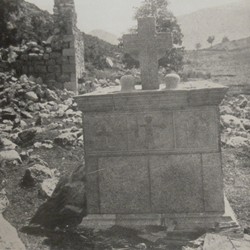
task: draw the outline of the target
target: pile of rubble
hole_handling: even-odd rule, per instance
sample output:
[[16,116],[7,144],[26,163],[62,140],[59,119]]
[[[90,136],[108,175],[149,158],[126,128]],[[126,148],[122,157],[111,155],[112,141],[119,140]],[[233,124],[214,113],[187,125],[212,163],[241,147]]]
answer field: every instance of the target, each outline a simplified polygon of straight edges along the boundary
[[246,149],[250,149],[250,96],[246,95],[241,95],[233,97],[226,97],[220,107],[221,119],[221,123],[223,130],[221,138],[222,143],[225,147],[229,147]]
[[[77,110],[77,106],[73,99],[74,93],[64,90],[51,90],[42,82],[41,78],[28,77],[23,74],[19,79],[15,77],[10,73],[0,73],[0,132],[1,136],[0,141],[0,162],[1,166],[9,162],[13,164],[20,164],[25,160],[31,160],[33,151],[39,148],[52,149],[55,145],[65,147],[83,146],[82,123],[82,113]],[[46,182],[57,183],[58,175],[53,173],[44,162],[39,161],[34,163],[29,163],[29,168],[26,172],[23,184],[30,185],[38,178],[33,175],[43,176],[50,180]],[[43,135],[47,133],[55,136],[46,139]],[[42,184],[46,189],[47,184]],[[45,193],[51,193],[50,190]]]

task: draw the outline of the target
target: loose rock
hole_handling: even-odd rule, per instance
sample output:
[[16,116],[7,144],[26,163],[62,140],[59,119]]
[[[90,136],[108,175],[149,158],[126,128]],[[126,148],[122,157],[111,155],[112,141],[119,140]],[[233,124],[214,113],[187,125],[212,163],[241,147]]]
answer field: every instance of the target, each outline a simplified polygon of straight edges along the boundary
[[53,176],[53,172],[47,167],[43,165],[39,164],[36,164],[26,169],[24,176],[22,180],[22,184],[25,186],[33,186],[43,181],[48,178],[52,178]]
[[8,150],[6,151],[1,151],[0,154],[0,163],[3,162],[10,162],[17,161],[18,163],[22,163],[21,157],[20,156],[17,151],[13,150]]

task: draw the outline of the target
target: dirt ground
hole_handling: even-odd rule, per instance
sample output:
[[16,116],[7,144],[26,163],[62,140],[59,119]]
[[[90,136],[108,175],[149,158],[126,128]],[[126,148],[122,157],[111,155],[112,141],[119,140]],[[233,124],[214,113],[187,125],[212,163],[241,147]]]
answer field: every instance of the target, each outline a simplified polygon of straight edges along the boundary
[[[25,189],[20,186],[20,181],[26,167],[25,163],[19,166],[6,165],[5,169],[8,177],[6,191],[11,205],[4,214],[5,218],[14,226],[16,227],[21,238],[28,250],[75,250],[82,249],[86,250],[117,249],[125,249],[128,245],[130,249],[136,249],[135,246],[143,242],[147,245],[148,249],[165,249],[174,250],[174,247],[168,248],[164,245],[157,246],[137,237],[135,233],[121,229],[116,229],[110,232],[93,234],[93,232],[79,229],[80,234],[55,232],[47,232],[34,230],[28,234],[21,232],[22,227],[28,224],[29,220],[34,214],[37,209],[45,200],[39,196],[39,187]],[[224,181],[226,194],[243,228],[250,226],[250,166],[249,155],[241,150],[227,148],[223,150],[223,168],[225,177]],[[52,149],[41,149],[33,154],[39,154],[41,158],[48,162],[50,168],[57,168],[62,174],[71,172],[79,164],[82,158],[83,149],[79,147],[73,148],[64,148],[56,146]]]
[[[137,237],[135,232],[119,228],[103,233],[95,233],[81,228],[78,233],[47,232],[36,230],[29,232],[29,234],[22,232],[22,228],[28,223],[38,208],[45,200],[39,194],[39,186],[32,188],[24,188],[20,186],[21,179],[27,166],[25,162],[21,165],[16,166],[10,165],[6,165],[4,170],[7,174],[7,185],[6,190],[10,205],[5,212],[4,216],[18,231],[20,237],[26,246],[27,250],[105,250],[140,249],[138,244],[143,243],[147,244],[147,249],[158,250],[162,249],[169,250],[181,249],[180,248],[168,247],[163,244],[153,244]],[[244,228],[250,227],[250,153],[241,149],[223,148],[222,154],[223,158],[224,183],[225,191],[227,197],[238,218],[241,225]],[[212,80],[227,84],[246,83],[250,77],[250,50],[238,52],[225,52],[210,54],[205,51],[200,53],[198,57],[196,51],[188,54],[186,60],[191,62],[185,66],[185,70],[192,69],[204,71],[212,73]],[[69,173],[80,164],[83,162],[83,148],[79,147],[75,147],[63,148],[55,145],[53,149],[34,149],[33,154],[38,154],[45,161],[46,161],[51,169],[57,168],[62,175]],[[42,135],[44,140],[53,138],[57,135],[49,133]]]

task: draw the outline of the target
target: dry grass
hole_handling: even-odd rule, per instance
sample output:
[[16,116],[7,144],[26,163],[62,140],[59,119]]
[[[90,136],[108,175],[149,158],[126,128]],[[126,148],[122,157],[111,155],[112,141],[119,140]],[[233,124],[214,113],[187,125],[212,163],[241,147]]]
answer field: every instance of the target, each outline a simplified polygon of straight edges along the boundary
[[219,83],[229,86],[229,85],[242,84],[250,84],[250,48],[241,50],[227,51],[192,51],[186,52],[185,59],[186,63],[184,67],[184,72],[191,71],[189,70],[211,73],[212,80]]

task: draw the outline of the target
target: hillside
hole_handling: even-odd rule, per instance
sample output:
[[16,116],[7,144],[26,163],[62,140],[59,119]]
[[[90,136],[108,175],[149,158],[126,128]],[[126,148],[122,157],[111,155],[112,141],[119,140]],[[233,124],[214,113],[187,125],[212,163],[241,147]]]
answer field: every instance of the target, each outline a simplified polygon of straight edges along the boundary
[[[22,0],[15,0],[15,11],[12,15],[8,15],[8,13],[13,6],[9,4],[4,5],[4,18],[2,18],[2,24],[10,22],[12,27],[13,27],[11,39],[6,40],[4,47],[8,47],[10,45],[16,45],[20,44],[24,41],[36,41],[40,45],[42,41],[46,41],[53,33],[54,29],[54,24],[53,15],[46,11],[41,10],[35,5],[31,3],[26,2]],[[118,50],[117,46],[111,44],[94,36],[84,34],[85,52],[85,61],[93,67],[100,69],[107,67],[106,61],[106,57],[115,57]],[[10,37],[7,30],[1,30],[0,36],[5,37]],[[8,21],[7,16],[10,16]],[[0,40],[0,47],[1,45],[1,38]]]
[[238,39],[240,40],[234,40],[222,43],[217,44],[212,47],[212,50],[225,50],[229,51],[234,50],[240,50],[248,48],[250,48],[250,37],[246,37],[248,38]]
[[102,40],[114,45],[117,45],[118,43],[118,39],[114,34],[107,32],[103,30],[94,30],[88,33],[91,34],[89,35],[95,36]]
[[[0,41],[4,46],[8,46],[8,44],[13,44],[20,43],[24,40],[32,40],[41,41],[45,40],[52,34],[54,29],[53,22],[53,16],[49,12],[41,10],[35,5],[31,3],[26,2],[22,0],[19,0],[10,2],[3,1],[0,5],[4,7],[1,10],[1,21],[0,19],[1,27],[1,37]],[[5,23],[7,23],[7,28],[6,30]],[[8,37],[6,41],[5,37]]]
[[114,45],[111,44],[94,36],[83,33],[84,41],[85,58],[85,62],[88,63],[92,64],[95,68],[101,69],[107,66],[106,62],[106,58],[109,57],[113,58],[120,52],[118,46]]
[[185,15],[178,17],[178,21],[181,27],[184,37],[183,42],[184,46],[188,49],[195,49],[195,43],[201,43],[203,48],[208,47],[207,38],[211,35],[215,36],[215,43],[220,43],[223,37],[226,36],[231,40],[235,40],[247,37],[249,37],[250,33],[249,25],[250,21],[250,2],[247,0],[242,0],[242,1],[229,4],[217,7],[210,8],[197,11],[190,14]]
[[211,80],[227,86],[238,85],[250,85],[250,69],[250,47],[247,48],[238,49],[230,50],[208,50],[190,51],[186,51],[184,58],[185,58],[186,63],[184,66],[184,72],[205,72],[211,74]]

